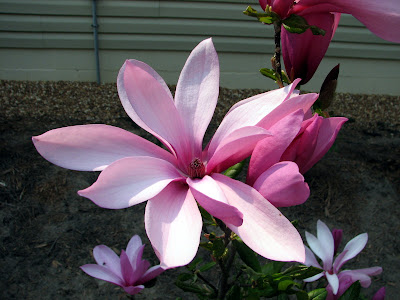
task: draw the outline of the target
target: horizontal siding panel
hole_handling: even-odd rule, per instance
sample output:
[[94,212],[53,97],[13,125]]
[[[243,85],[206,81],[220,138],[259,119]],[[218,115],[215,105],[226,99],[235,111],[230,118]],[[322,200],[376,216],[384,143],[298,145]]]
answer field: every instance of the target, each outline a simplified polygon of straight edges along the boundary
[[[99,34],[99,43],[100,49],[148,50],[165,50],[190,51],[200,41],[208,36],[201,35],[197,36],[171,35],[111,34]],[[68,33],[63,34],[55,33],[21,33],[17,34],[0,32],[0,48],[27,48],[82,49],[89,49],[93,48],[93,37],[91,33],[86,34]],[[332,42],[327,53],[328,56],[384,59],[399,59],[400,45],[391,45],[357,44],[336,42]],[[273,40],[260,38],[246,38],[228,37],[213,37],[218,50],[223,52],[254,53],[265,54],[273,50]]]
[[61,0],[2,0],[0,2],[0,12],[3,13],[8,14],[41,15],[76,15],[91,16],[91,1],[87,0],[69,0],[67,1]]
[[[104,17],[98,19],[100,33],[148,34],[200,35],[215,36],[272,38],[273,34],[273,26],[261,26],[256,22],[250,22],[238,21],[234,22],[225,20],[201,20],[158,18],[126,18]],[[3,15],[0,19],[0,31],[19,32],[53,32],[92,33],[92,18],[80,16],[59,16],[19,15]],[[340,27],[335,35],[334,41],[345,42],[376,44],[391,44],[391,43],[377,37],[363,28],[353,27]]]

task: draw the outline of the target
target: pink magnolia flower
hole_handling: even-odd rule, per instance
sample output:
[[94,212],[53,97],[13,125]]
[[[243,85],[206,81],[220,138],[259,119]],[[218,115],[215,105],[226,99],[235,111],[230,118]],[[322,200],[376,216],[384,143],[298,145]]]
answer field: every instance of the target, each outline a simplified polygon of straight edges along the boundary
[[[323,269],[324,271],[303,281],[307,282],[311,282],[325,276],[328,282],[327,290],[328,294],[327,299],[338,299],[354,282],[359,281],[362,287],[367,288],[371,283],[371,276],[380,274],[382,271],[382,267],[375,267],[353,270],[340,270],[345,263],[360,253],[367,243],[368,237],[367,233],[360,234],[347,243],[342,253],[337,256],[334,261],[334,238],[332,233],[329,229],[326,224],[319,220],[317,221],[317,237],[307,232],[306,233],[306,239],[310,248],[306,247],[306,260],[305,265],[312,266]],[[314,255],[314,253],[322,260],[323,266],[319,264]]]
[[142,258],[144,247],[139,236],[135,235],[130,239],[125,252],[123,249],[119,258],[115,252],[105,245],[98,245],[93,250],[93,255],[97,263],[98,264],[88,264],[81,266],[82,270],[89,275],[98,279],[106,281],[122,287],[128,294],[132,295],[137,294],[144,289],[144,283],[153,279],[159,275],[164,271],[159,264],[150,268],[150,263]]
[[256,143],[270,134],[267,130],[271,124],[301,108],[308,110],[317,98],[316,94],[299,95],[293,92],[298,80],[284,88],[257,95],[235,104],[227,114],[206,148],[202,150],[203,136],[212,117],[217,101],[219,89],[219,68],[218,59],[211,38],[200,43],[191,53],[180,75],[174,100],[165,82],[151,67],[137,60],[127,60],[119,72],[117,84],[120,98],[125,110],[134,122],[158,138],[164,145],[166,150],[140,137],[116,127],[99,124],[68,127],[52,130],[32,139],[39,153],[50,162],[69,169],[88,171],[102,171],[95,183],[78,193],[102,207],[112,209],[125,208],[148,200],[145,213],[145,225],[147,234],[164,269],[188,264],[196,254],[202,229],[202,220],[197,203],[215,217],[221,220],[251,248],[262,256],[275,260],[288,261],[305,261],[304,247],[300,235],[287,219],[252,187],[218,173],[239,162],[250,155]]
[[310,30],[302,34],[294,34],[287,32],[282,26],[282,53],[287,73],[292,80],[295,78],[302,78],[302,84],[307,83],[311,78],[315,72],[326,52],[330,42],[337,28],[341,13],[351,14],[367,27],[374,34],[386,40],[394,42],[400,42],[400,32],[394,28],[400,28],[400,6],[397,0],[384,0],[380,1],[370,0],[294,0],[258,0],[264,11],[267,5],[271,6],[272,10],[284,19],[294,14],[304,17],[309,24],[324,29],[326,32],[325,36],[313,36]]
[[[324,118],[315,114],[312,117],[306,118],[302,109],[281,119],[268,129],[273,135],[275,139],[266,138],[260,141],[255,147],[250,160],[247,179],[247,183],[255,188],[267,199],[277,207],[284,207],[298,205],[304,203],[307,199],[309,195],[309,189],[302,175],[306,172],[325,155],[333,144],[341,127],[348,119],[339,117]],[[287,188],[283,190],[277,190],[276,182],[286,184]],[[311,114],[308,110],[307,116]],[[290,171],[289,175],[286,171]]]

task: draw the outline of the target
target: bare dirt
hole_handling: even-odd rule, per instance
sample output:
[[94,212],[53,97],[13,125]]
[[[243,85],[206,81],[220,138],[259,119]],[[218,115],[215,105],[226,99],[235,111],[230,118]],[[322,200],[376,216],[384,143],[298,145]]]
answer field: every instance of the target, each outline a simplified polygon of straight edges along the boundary
[[[64,82],[30,82],[0,81],[0,213],[0,299],[127,299],[122,289],[87,276],[78,268],[85,263],[94,263],[91,253],[94,246],[101,244],[109,245],[119,253],[133,234],[139,234],[147,244],[144,256],[154,264],[158,262],[146,237],[143,222],[144,204],[122,210],[108,210],[100,208],[87,199],[78,196],[76,192],[87,187],[95,181],[98,174],[94,172],[79,172],[62,169],[44,160],[36,151],[30,137],[58,127],[91,123],[103,123],[121,127],[151,139],[150,135],[141,130],[128,118],[119,102],[114,84],[98,85],[90,83]],[[384,285],[387,290],[387,299],[396,299],[400,285],[399,201],[400,173],[400,97],[339,94],[332,108],[333,114],[349,117],[349,121],[340,132],[334,147],[305,177],[311,188],[311,197],[303,206],[281,209],[289,219],[299,221],[299,231],[304,236],[305,230],[315,233],[316,221],[321,218],[331,228],[343,228],[345,243],[359,233],[369,232],[369,243],[360,255],[345,267],[352,268],[382,266],[384,270],[382,275],[375,277],[367,295],[371,294]],[[155,288],[145,290],[137,299],[174,299],[179,296],[190,300],[190,295],[182,293],[172,282],[180,270],[169,270],[159,277]],[[212,133],[228,108],[239,100],[260,92],[256,90],[233,90],[221,89],[218,109],[208,135]]]

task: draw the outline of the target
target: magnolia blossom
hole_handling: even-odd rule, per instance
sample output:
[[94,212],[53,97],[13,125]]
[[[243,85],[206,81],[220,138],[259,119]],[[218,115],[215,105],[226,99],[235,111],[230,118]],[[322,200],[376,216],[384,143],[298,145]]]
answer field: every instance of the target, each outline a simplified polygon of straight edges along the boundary
[[142,258],[144,247],[139,236],[135,235],[130,239],[125,252],[123,249],[119,258],[115,252],[105,245],[98,245],[93,250],[93,255],[97,263],[98,264],[88,264],[81,266],[82,270],[89,275],[98,279],[106,281],[122,287],[129,294],[133,295],[138,293],[144,289],[144,283],[149,281],[161,274],[164,270],[158,265],[150,268],[150,263]]
[[[312,282],[324,276],[325,276],[328,282],[327,290],[328,294],[327,299],[338,299],[354,282],[359,281],[362,287],[367,288],[371,283],[371,276],[380,274],[382,271],[382,267],[375,267],[353,270],[346,270],[340,271],[343,265],[362,251],[366,244],[368,239],[367,233],[360,234],[348,242],[342,252],[334,259],[334,251],[335,247],[334,236],[325,223],[319,220],[317,221],[317,237],[307,232],[306,233],[306,239],[310,248],[306,247],[306,260],[305,265],[312,266],[323,269],[324,271],[303,281],[308,282]],[[322,260],[322,267],[318,262],[314,253]]]
[[394,42],[400,42],[400,31],[395,29],[400,28],[400,6],[398,0],[383,0],[379,1],[371,0],[288,0],[258,0],[264,11],[267,5],[284,20],[293,14],[304,17],[309,25],[313,25],[325,30],[326,34],[324,36],[318,35],[313,35],[309,29],[304,34],[298,34],[290,33],[282,27],[282,53],[286,70],[292,81],[295,78],[302,78],[302,84],[307,83],[312,77],[325,54],[337,28],[341,13],[351,14],[367,27],[374,34],[386,40]]
[[[315,114],[311,117],[311,112],[307,112],[306,117],[302,109],[283,118],[268,129],[273,134],[274,139],[265,138],[257,144],[251,156],[248,172],[247,183],[255,188],[267,199],[277,207],[284,207],[303,204],[309,196],[309,190],[302,174],[306,172],[317,162],[323,157],[333,144],[340,129],[348,118],[338,117],[324,118]],[[277,182],[286,184],[287,188],[283,190],[277,190],[273,184]],[[300,173],[293,171],[298,169]]]
[[[221,220],[253,250],[266,258],[283,261],[304,261],[305,256],[303,243],[299,234],[290,222],[267,200],[253,188],[219,173],[249,156],[258,142],[269,135],[272,142],[275,137],[267,130],[281,119],[299,110],[308,111],[317,98],[317,94],[298,95],[294,89],[299,80],[284,88],[260,94],[239,102],[230,109],[206,148],[202,150],[203,136],[212,117],[217,101],[219,89],[219,68],[218,57],[210,38],[199,44],[191,53],[179,77],[174,100],[164,80],[149,65],[136,60],[127,60],[119,72],[117,85],[120,98],[124,109],[134,122],[158,138],[165,145],[166,150],[134,134],[115,127],[99,124],[68,127],[52,130],[32,139],[39,153],[50,162],[69,169],[88,171],[102,171],[95,183],[86,189],[79,191],[79,195],[89,198],[96,204],[104,208],[117,209],[125,208],[148,200],[145,213],[145,225],[147,234],[163,268],[177,267],[189,263],[195,255],[199,244],[202,226],[202,220],[198,204],[215,217]],[[299,170],[291,169],[293,178]],[[280,188],[285,189],[288,184],[283,184]]]

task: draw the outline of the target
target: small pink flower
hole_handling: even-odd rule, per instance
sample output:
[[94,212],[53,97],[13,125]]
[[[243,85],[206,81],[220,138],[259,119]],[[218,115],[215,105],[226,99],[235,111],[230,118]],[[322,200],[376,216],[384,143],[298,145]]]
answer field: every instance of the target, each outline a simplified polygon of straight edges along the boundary
[[82,270],[89,275],[98,279],[106,281],[122,287],[127,293],[132,295],[137,294],[144,289],[144,283],[153,279],[159,275],[164,271],[159,264],[150,268],[150,263],[142,258],[144,247],[139,236],[135,235],[130,239],[125,252],[123,249],[119,258],[115,252],[105,245],[96,246],[93,250],[93,255],[97,263],[98,264],[88,264],[81,266]]
[[[218,57],[210,38],[199,44],[191,53],[180,75],[174,100],[165,82],[149,65],[136,60],[127,60],[119,72],[117,84],[120,98],[125,110],[134,122],[158,138],[165,145],[164,149],[134,134],[115,127],[100,124],[75,126],[55,129],[33,138],[36,149],[45,158],[53,163],[66,168],[85,171],[102,171],[95,183],[78,193],[88,198],[101,207],[112,209],[126,208],[148,200],[145,213],[145,225],[147,234],[163,268],[170,268],[188,264],[196,254],[201,236],[202,220],[198,204],[215,217],[221,220],[253,250],[263,256],[274,260],[287,261],[304,261],[305,256],[303,243],[299,234],[290,222],[268,201],[252,187],[218,173],[250,156],[257,142],[272,134],[268,130],[274,123],[300,109],[304,112],[309,109],[319,95],[315,94],[298,95],[294,89],[299,80],[284,88],[260,94],[236,103],[227,114],[206,148],[202,149],[203,138],[217,103],[219,88],[219,68]],[[288,187],[286,182],[280,188]]]
[[283,20],[294,14],[304,17],[309,24],[324,29],[326,32],[325,36],[320,36],[313,35],[309,29],[303,34],[288,33],[282,26],[282,53],[286,71],[291,79],[302,78],[301,84],[307,83],[312,77],[319,65],[327,50],[337,28],[341,13],[351,14],[367,27],[371,32],[383,39],[394,42],[400,42],[400,31],[394,29],[400,27],[400,6],[398,0],[383,0],[379,1],[373,0],[295,0],[258,0],[261,6],[264,10],[268,4]]
[[385,298],[385,287],[383,287],[379,289],[375,294],[372,299],[373,300],[384,300]]
[[[360,234],[347,243],[342,253],[337,256],[333,261],[335,244],[333,235],[325,223],[319,220],[317,221],[317,237],[307,232],[306,233],[306,239],[310,248],[306,247],[306,260],[305,265],[312,266],[323,269],[324,271],[303,281],[308,282],[313,282],[325,276],[328,282],[327,290],[328,294],[327,299],[338,299],[354,282],[359,281],[362,287],[367,288],[371,284],[371,280],[370,276],[379,275],[382,271],[382,267],[375,267],[353,270],[340,270],[345,263],[360,253],[366,245],[368,238],[367,233]],[[323,266],[320,265],[314,255],[314,253],[322,260]]]

